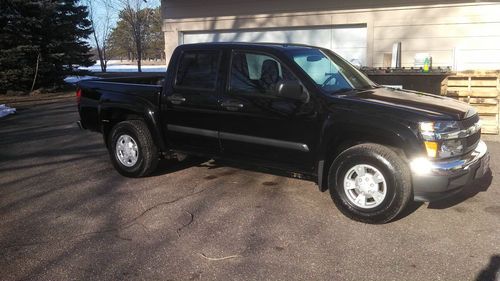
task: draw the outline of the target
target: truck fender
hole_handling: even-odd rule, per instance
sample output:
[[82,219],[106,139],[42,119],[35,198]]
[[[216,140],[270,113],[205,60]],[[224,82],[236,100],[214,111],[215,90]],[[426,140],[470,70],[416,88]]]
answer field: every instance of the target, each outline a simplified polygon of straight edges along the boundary
[[167,151],[164,138],[160,128],[161,127],[158,109],[152,106],[149,106],[143,103],[138,103],[134,101],[134,108],[132,108],[128,105],[124,103],[122,105],[108,105],[104,103],[99,106],[100,125],[106,145],[107,145],[107,138],[110,131],[117,123],[128,120],[143,120],[146,124],[153,138],[154,143],[158,148],[161,153]]
[[364,118],[362,122],[358,120],[348,120],[332,121],[334,118],[328,118],[322,128],[321,137],[318,146],[317,173],[318,177],[318,185],[321,191],[326,191],[328,187],[327,179],[330,166],[338,155],[346,149],[357,144],[370,142],[385,145],[394,149],[407,159],[419,154],[423,151],[423,145],[419,142],[415,131],[409,126],[390,120],[382,120],[372,117],[368,120]]

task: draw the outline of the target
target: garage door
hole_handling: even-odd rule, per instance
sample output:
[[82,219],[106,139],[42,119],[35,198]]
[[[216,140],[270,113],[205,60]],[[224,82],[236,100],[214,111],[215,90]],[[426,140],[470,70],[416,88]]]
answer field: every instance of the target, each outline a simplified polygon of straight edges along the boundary
[[190,43],[213,42],[262,42],[285,43],[295,43],[312,45],[331,49],[348,60],[355,64],[366,65],[367,43],[367,31],[366,27],[339,27],[334,27],[272,30],[233,31],[213,32],[186,32],[182,34],[182,42],[186,44]]

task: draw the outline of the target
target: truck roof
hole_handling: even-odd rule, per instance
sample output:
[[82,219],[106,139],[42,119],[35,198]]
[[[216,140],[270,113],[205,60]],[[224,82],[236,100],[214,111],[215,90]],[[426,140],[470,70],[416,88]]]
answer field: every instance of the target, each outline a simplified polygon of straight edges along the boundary
[[288,43],[254,42],[209,42],[207,43],[201,43],[185,44],[180,46],[191,47],[207,47],[211,46],[230,47],[243,47],[241,46],[250,47],[267,47],[275,49],[288,49],[286,50],[295,49],[320,49],[321,47],[312,46],[303,44],[292,43]]

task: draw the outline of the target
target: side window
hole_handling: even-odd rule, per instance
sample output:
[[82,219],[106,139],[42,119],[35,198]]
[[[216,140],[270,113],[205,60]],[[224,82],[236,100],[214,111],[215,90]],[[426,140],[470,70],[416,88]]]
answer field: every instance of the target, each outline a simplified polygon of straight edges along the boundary
[[217,51],[188,51],[182,54],[178,67],[176,79],[176,86],[190,88],[211,90],[215,89],[216,85],[220,53]]
[[249,94],[267,94],[272,95],[276,93],[276,85],[283,80],[295,80],[292,74],[275,59],[269,55],[243,52],[234,52],[232,58],[230,81],[230,88],[232,93]]
[[320,55],[314,55],[306,54],[302,55],[294,56],[294,61],[320,86],[325,90],[334,91],[342,89],[351,88],[350,84],[348,82],[344,77],[339,66],[335,64],[329,59],[324,55],[320,53]]

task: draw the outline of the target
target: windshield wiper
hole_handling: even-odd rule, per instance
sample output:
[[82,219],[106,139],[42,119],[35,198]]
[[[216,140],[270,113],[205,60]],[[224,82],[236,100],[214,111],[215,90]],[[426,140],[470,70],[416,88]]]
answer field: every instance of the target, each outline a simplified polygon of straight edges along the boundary
[[365,89],[351,88],[343,88],[336,90],[330,93],[333,94],[337,94],[350,92],[353,91],[351,92],[357,91],[361,91]]

